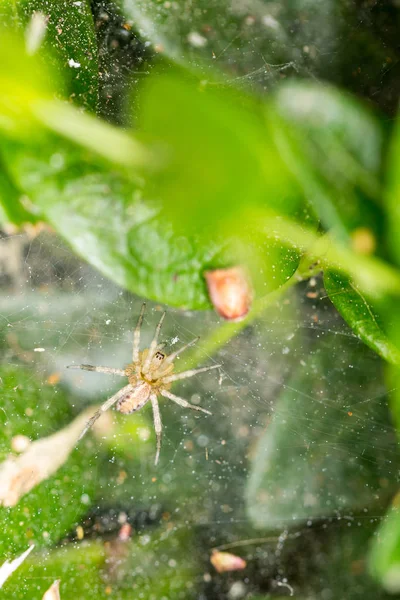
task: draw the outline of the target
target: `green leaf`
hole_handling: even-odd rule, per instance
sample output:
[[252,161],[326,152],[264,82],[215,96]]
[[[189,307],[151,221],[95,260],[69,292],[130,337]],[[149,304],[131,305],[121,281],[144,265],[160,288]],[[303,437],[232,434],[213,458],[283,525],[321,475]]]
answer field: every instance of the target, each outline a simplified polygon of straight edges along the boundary
[[[32,140],[28,148],[9,144],[3,151],[17,186],[26,193],[37,208],[82,256],[119,284],[138,294],[179,307],[204,308],[209,306],[203,275],[203,270],[247,261],[258,278],[254,277],[256,288],[264,294],[285,282],[296,269],[300,257],[297,251],[271,239],[261,245],[249,243],[244,254],[242,245],[237,246],[231,231],[216,235],[216,228],[224,226],[245,207],[266,202],[282,211],[303,215],[304,208],[287,172],[273,146],[266,141],[259,112],[248,110],[256,107],[251,101],[229,93],[222,94],[199,89],[199,84],[176,76],[155,78],[143,98],[142,135],[152,142],[161,157],[166,158],[166,166],[146,176],[150,182],[145,191],[154,201],[143,200],[138,190],[137,169],[130,176],[126,172],[108,171],[109,167],[59,141],[48,138],[38,146]],[[113,147],[120,150],[124,147],[117,139],[115,144],[109,134],[118,132],[99,123],[80,123],[79,115],[71,114],[66,134],[80,142],[101,148],[107,155]],[[63,106],[49,125],[59,131],[65,111]],[[41,122],[48,123],[52,106],[48,102],[40,113]],[[105,137],[92,136],[98,125]],[[135,153],[122,151],[128,162]],[[164,99],[161,111],[159,96]],[[126,133],[120,133],[128,139],[134,142]]]
[[142,134],[166,157],[165,164],[150,177],[145,192],[148,196],[158,198],[162,204],[164,214],[180,233],[201,235],[200,243],[208,244],[215,240],[226,248],[225,263],[244,263],[250,268],[257,291],[265,294],[285,282],[294,273],[300,257],[295,249],[286,248],[271,238],[256,239],[258,223],[253,223],[245,216],[259,207],[265,207],[303,221],[308,221],[308,212],[296,183],[281,158],[273,142],[269,123],[264,120],[260,105],[249,98],[229,90],[218,90],[182,73],[149,78],[141,95],[141,112],[139,119]]
[[398,366],[389,365],[386,370],[387,384],[390,391],[389,400],[393,420],[397,431],[398,438],[400,441],[400,389],[399,385],[400,381],[400,370]]
[[327,229],[334,228],[336,235],[347,241],[350,233],[358,227],[366,227],[378,234],[383,215],[380,205],[380,171],[382,156],[383,132],[376,117],[359,102],[333,86],[297,81],[284,84],[277,88],[274,98],[277,112],[281,118],[276,123],[275,136],[282,156],[299,181],[322,223]]
[[[157,216],[159,209],[150,203],[144,204],[136,193],[137,177],[110,171],[108,163],[90,165],[94,158],[78,151],[71,145],[59,138],[52,137],[44,130],[43,125],[101,153],[113,162],[132,166],[138,156],[135,150],[140,148],[130,135],[52,99],[47,87],[45,73],[36,60],[26,56],[17,40],[1,38],[5,45],[0,50],[0,62],[9,40],[13,49],[11,65],[4,63],[5,68],[0,73],[7,93],[2,96],[0,115],[4,117],[3,130],[9,124],[16,140],[13,144],[2,141],[3,159],[9,174],[9,189],[3,193],[4,210],[15,213],[18,204],[14,204],[16,189],[29,196],[33,208],[57,228],[60,232],[82,256],[119,284],[142,295],[181,306],[206,307],[208,303],[202,273],[211,263],[219,248],[215,243],[199,250],[194,241],[182,236],[176,236],[170,224]],[[18,83],[22,80],[26,81],[23,88]]]
[[400,242],[399,238],[400,218],[400,204],[399,200],[400,194],[400,171],[399,167],[400,157],[400,127],[396,120],[396,124],[394,128],[387,163],[388,161],[387,183],[386,187],[385,200],[387,215],[386,221],[387,237],[387,242],[393,258],[396,264],[400,266]]
[[[118,600],[132,600],[132,593],[136,597],[149,597],[149,593],[155,598],[196,598],[193,582],[200,577],[200,562],[192,548],[188,548],[192,536],[187,528],[181,528],[179,533],[171,535],[166,530],[147,533],[143,536],[135,534],[134,540],[122,542],[117,539],[110,540],[107,545],[93,541],[70,544],[43,554],[34,551],[5,584],[0,594],[0,598],[14,598],[18,600],[42,600],[43,594],[55,579],[61,579],[60,592],[62,600],[73,600],[77,598],[88,600],[108,600],[112,590],[112,597]],[[153,577],[155,565],[157,565],[157,577]]]
[[[52,476],[35,487],[12,508],[0,507],[0,520],[1,524],[0,541],[1,553],[18,553],[26,549],[28,543],[33,542],[39,547],[53,544],[66,534],[86,510],[93,497],[97,473],[93,450],[84,445],[72,453],[67,463]],[[3,366],[1,370],[2,396],[0,443],[0,459],[4,460],[11,452],[11,441],[17,435],[23,435],[33,440],[55,433],[57,426],[59,430],[71,420],[71,411],[64,395],[61,391],[39,381],[32,375],[32,371],[20,366]]]
[[208,307],[209,303],[203,276],[204,270],[219,263],[220,246],[214,242],[204,245],[197,244],[195,238],[175,233],[171,223],[161,215],[158,204],[143,200],[135,180],[116,171],[108,172],[103,166],[90,161],[90,157],[60,145],[46,147],[46,151],[28,153],[26,148],[8,145],[7,153],[13,172],[13,177],[29,196],[34,205],[81,256],[115,282],[138,295],[171,305],[195,309]]
[[176,74],[172,72],[167,75],[158,74],[148,79],[141,94],[141,109],[139,121],[141,131],[166,157],[164,165],[150,180],[151,195],[161,199],[167,212],[179,222],[182,228],[205,229],[212,236],[220,223],[238,215],[243,206],[267,205],[286,214],[292,214],[301,206],[293,180],[271,141],[258,104],[249,98],[236,94],[229,90],[218,91],[183,73]]
[[[380,583],[387,592],[394,594],[400,593],[400,516],[399,503],[400,497],[398,492],[392,502],[392,504],[374,536],[369,553],[369,571]],[[389,401],[394,422],[396,427],[398,439],[400,439],[400,390],[399,386],[400,378],[400,368],[390,365],[386,371],[387,379],[387,384],[390,391]]]
[[391,507],[374,536],[369,555],[369,570],[387,592],[393,594],[400,594],[400,521],[399,496],[396,496]]
[[[8,26],[24,33],[27,49],[30,54],[36,53],[46,71],[50,66],[68,86],[66,94],[68,98],[90,110],[95,112],[98,101],[98,69],[97,46],[93,20],[89,1],[61,3],[56,0],[49,0],[45,3],[41,0],[20,0],[16,3],[12,0],[2,0],[0,11],[2,18],[2,26]],[[58,96],[62,90],[57,89]],[[42,34],[44,39],[40,42]]]
[[269,529],[293,525],[324,516],[357,510],[367,506],[384,504],[393,487],[387,483],[394,480],[399,464],[395,435],[389,420],[388,410],[382,398],[385,394],[380,361],[356,340],[346,335],[341,337],[324,332],[322,345],[309,353],[283,391],[275,406],[271,421],[260,440],[252,461],[246,496],[248,513],[255,527]]
[[[103,544],[99,542],[84,543],[78,544],[70,544],[58,549],[41,553],[34,550],[29,557],[7,581],[0,593],[0,598],[4,599],[12,597],[18,600],[42,600],[44,593],[56,579],[61,579],[60,593],[63,600],[80,597],[89,600],[93,598],[109,598],[105,590],[106,585],[99,577],[106,557]],[[10,556],[8,548],[6,553]]]
[[154,163],[154,158],[132,135],[86,113],[69,103],[54,98],[61,95],[62,85],[55,68],[51,68],[50,61],[40,60],[38,56],[29,55],[19,35],[2,31],[0,38],[0,84],[3,90],[0,100],[0,128],[6,138],[13,138],[24,144],[37,153],[53,144],[54,140],[49,136],[49,132],[54,132],[65,139],[71,140],[84,148],[88,148],[113,163],[138,169]]
[[2,161],[0,161],[0,204],[3,208],[4,212],[2,219],[2,223],[10,222],[16,225],[21,225],[25,223],[36,223],[39,219],[38,215],[29,211],[22,205],[21,201],[22,193],[15,185],[6,168]]
[[371,348],[379,355],[390,363],[400,365],[400,350],[392,342],[383,329],[382,320],[377,313],[373,304],[346,275],[337,273],[331,270],[324,271],[324,284],[329,297],[334,305],[359,338]]
[[19,36],[11,34],[2,30],[0,38],[0,84],[3,91],[0,98],[0,129],[8,136],[16,137],[23,140],[30,139],[33,132],[38,140],[41,136],[41,131],[38,127],[33,112],[34,108],[39,100],[50,100],[54,89],[58,87],[58,81],[53,72],[49,69],[44,70],[40,61],[37,57],[28,55],[25,50]]

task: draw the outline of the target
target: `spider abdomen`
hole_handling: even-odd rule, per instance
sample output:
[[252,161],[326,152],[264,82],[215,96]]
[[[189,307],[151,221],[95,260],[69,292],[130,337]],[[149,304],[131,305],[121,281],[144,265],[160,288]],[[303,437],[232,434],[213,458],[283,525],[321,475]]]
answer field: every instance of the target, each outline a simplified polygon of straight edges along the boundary
[[136,386],[132,386],[120,400],[116,403],[116,409],[120,412],[124,414],[129,414],[138,410],[146,404],[150,397],[151,390],[151,386],[146,382],[142,382]]

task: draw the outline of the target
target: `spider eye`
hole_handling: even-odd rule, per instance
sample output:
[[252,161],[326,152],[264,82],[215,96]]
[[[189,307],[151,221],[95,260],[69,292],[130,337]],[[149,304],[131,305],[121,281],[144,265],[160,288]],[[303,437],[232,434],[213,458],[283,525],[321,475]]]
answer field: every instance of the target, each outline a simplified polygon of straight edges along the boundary
[[164,360],[165,356],[162,352],[157,351],[155,355],[155,359],[156,359],[160,362],[162,362]]

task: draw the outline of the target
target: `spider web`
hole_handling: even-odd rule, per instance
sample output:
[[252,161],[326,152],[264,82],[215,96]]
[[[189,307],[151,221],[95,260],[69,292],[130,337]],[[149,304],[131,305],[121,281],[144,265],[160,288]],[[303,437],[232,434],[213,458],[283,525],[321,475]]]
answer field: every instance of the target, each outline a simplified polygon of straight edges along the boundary
[[[335,535],[343,536],[343,525],[368,531],[385,514],[382,505],[373,512],[360,500],[354,511],[347,501],[324,515],[327,505],[307,481],[300,500],[309,507],[310,519],[304,519],[305,510],[293,511],[293,504],[286,504],[288,513],[278,507],[264,515],[253,498],[262,523],[275,524],[276,534],[272,542],[251,542],[261,537],[256,518],[246,506],[253,466],[264,452],[266,461],[276,465],[276,481],[281,476],[282,488],[292,482],[294,494],[299,491],[299,480],[306,478],[311,448],[315,457],[326,456],[328,472],[318,485],[335,486],[337,475],[353,465],[351,477],[370,482],[372,469],[390,485],[397,480],[397,445],[390,431],[384,407],[387,391],[382,379],[379,361],[360,343],[332,309],[317,278],[272,308],[214,355],[205,354],[201,365],[222,362],[221,374],[212,371],[174,385],[174,393],[213,412],[211,417],[184,410],[165,399],[160,401],[163,426],[160,471],[154,469],[155,440],[150,405],[128,418],[112,413],[116,424],[111,441],[97,435],[98,455],[103,468],[95,510],[115,523],[122,511],[132,518],[142,510],[157,519],[165,510],[178,516],[170,535],[195,535],[208,550],[215,546],[244,543],[233,551],[245,553],[247,560],[258,566],[259,585],[291,595],[301,579],[294,548],[299,539],[305,548]],[[0,319],[3,332],[3,362],[31,369],[33,376],[48,382],[51,377],[67,390],[77,413],[89,404],[100,404],[121,387],[121,379],[100,374],[65,370],[67,364],[89,363],[120,368],[131,361],[133,330],[142,301],[111,283],[73,255],[55,235],[46,232],[31,240],[25,233],[0,239]],[[168,309],[160,340],[167,342],[167,353],[201,334],[201,343],[222,324],[214,312],[196,313]],[[142,328],[141,348],[149,347],[162,307],[150,301]],[[233,587],[251,592],[251,584],[234,575],[228,580],[205,584],[228,591]],[[322,357],[326,381],[309,379],[315,366],[307,367],[310,355]],[[272,450],[263,440],[271,426],[276,429]],[[293,380],[293,374],[304,368],[307,382]],[[353,358],[365,355],[369,368],[366,380],[364,358],[357,364]],[[336,432],[326,420],[332,412],[337,424]],[[312,509],[313,502],[322,502],[322,513]],[[151,534],[164,540],[165,530]],[[184,355],[177,365],[184,368]],[[288,529],[289,514],[294,528]],[[58,401],[55,386],[54,405]]]

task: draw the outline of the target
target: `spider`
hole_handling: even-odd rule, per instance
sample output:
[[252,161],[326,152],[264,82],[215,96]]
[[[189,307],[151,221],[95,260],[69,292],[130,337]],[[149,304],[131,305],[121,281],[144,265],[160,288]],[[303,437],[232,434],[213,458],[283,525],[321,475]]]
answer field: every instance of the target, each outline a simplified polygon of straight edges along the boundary
[[89,365],[85,364],[69,366],[66,368],[79,369],[117,375],[128,378],[129,383],[101,405],[99,409],[90,419],[79,436],[78,441],[83,437],[101,415],[115,404],[118,411],[124,414],[129,414],[139,410],[150,400],[152,405],[154,424],[157,442],[155,464],[157,465],[159,458],[161,445],[162,425],[157,396],[160,395],[171,400],[182,407],[196,410],[211,415],[209,411],[192,404],[170,392],[171,384],[175,381],[188,378],[200,373],[221,367],[221,365],[193,369],[174,374],[174,359],[185,350],[197,342],[199,336],[168,356],[162,351],[165,344],[158,344],[158,338],[166,312],[163,313],[155,331],[153,339],[148,349],[140,352],[140,335],[146,304],[143,303],[133,336],[133,355],[132,362],[124,369]]

